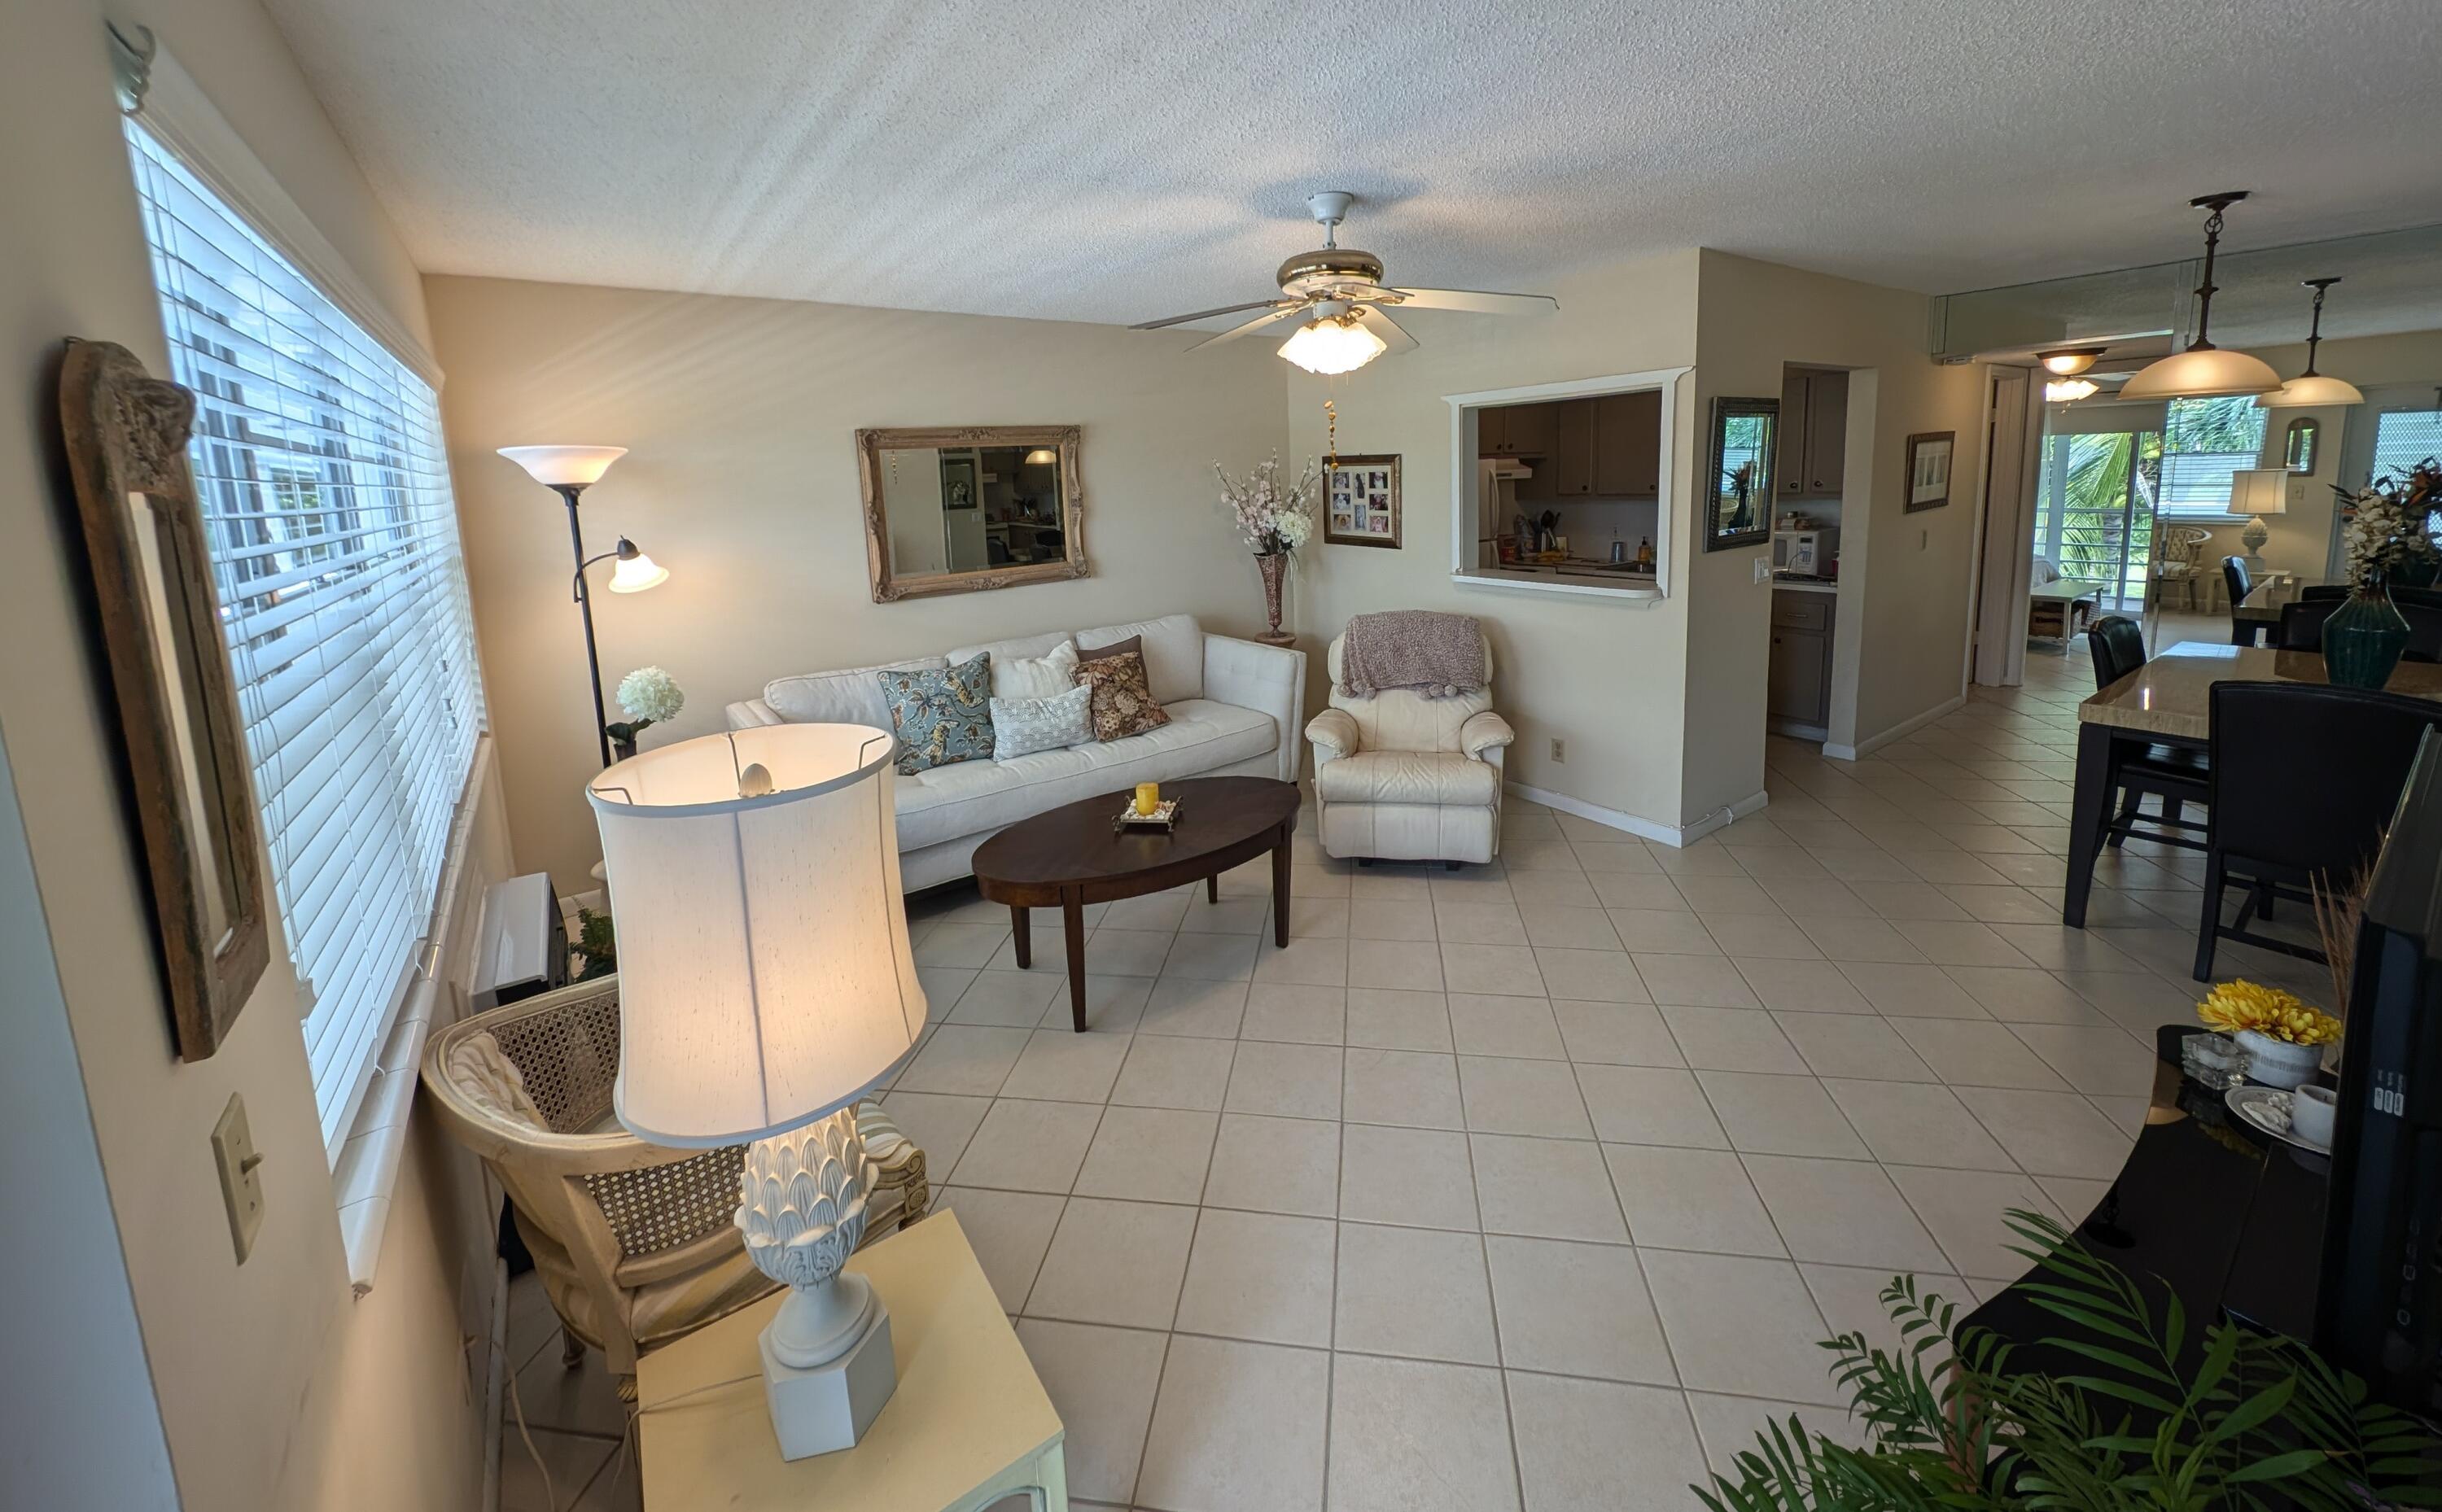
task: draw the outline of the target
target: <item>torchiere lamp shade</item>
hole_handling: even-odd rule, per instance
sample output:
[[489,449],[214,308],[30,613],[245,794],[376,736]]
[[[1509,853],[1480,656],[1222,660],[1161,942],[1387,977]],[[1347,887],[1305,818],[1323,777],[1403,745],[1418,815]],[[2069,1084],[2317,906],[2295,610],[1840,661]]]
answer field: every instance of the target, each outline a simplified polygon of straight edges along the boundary
[[915,1045],[928,1016],[906,930],[895,826],[892,736],[868,726],[801,722],[697,738],[643,753],[608,768],[588,786],[602,839],[621,976],[621,1052],[614,1104],[622,1125],[647,1141],[680,1147],[729,1144],[791,1129],[848,1105],[886,1076]]

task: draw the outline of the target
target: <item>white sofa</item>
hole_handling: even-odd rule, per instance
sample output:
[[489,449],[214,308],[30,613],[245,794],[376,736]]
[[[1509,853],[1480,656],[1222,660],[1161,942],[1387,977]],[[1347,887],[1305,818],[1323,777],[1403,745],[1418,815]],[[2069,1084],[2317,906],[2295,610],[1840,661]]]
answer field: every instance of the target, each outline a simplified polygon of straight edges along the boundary
[[1329,704],[1305,729],[1313,749],[1318,822],[1323,848],[1336,858],[1488,863],[1498,854],[1504,751],[1514,738],[1512,729],[1491,707],[1492,658],[1487,640],[1484,651],[1486,686],[1470,693],[1434,700],[1403,688],[1358,699],[1340,692],[1342,638],[1335,638],[1328,647]]
[[1293,782],[1298,771],[1305,653],[1203,632],[1193,616],[1177,616],[957,647],[941,655],[863,667],[784,677],[766,685],[762,698],[727,705],[732,729],[789,722],[853,722],[893,729],[876,671],[940,667],[987,650],[994,659],[1040,657],[1066,640],[1087,650],[1141,635],[1150,689],[1171,721],[1146,734],[994,761],[966,761],[895,779],[895,798],[903,885],[912,890],[968,876],[973,850],[1001,828],[1056,806],[1141,783],[1226,774],[1258,774]]

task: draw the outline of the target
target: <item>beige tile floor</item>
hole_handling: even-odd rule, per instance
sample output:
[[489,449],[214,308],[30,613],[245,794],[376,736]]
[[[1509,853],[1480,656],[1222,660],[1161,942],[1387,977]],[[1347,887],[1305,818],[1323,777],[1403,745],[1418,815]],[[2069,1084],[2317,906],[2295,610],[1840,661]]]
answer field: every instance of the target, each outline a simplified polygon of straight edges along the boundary
[[[1681,850],[1510,799],[1500,864],[1459,871],[1339,864],[1300,837],[1289,948],[1269,941],[1267,879],[1257,866],[1226,876],[1217,906],[1194,888],[1089,911],[1090,1033],[1071,1033],[1056,919],[1016,972],[1006,911],[957,893],[910,905],[936,1027],[884,1101],[920,1144],[1067,1424],[1071,1495],[1084,1503],[1184,1512],[1693,1507],[1685,1485],[1743,1447],[1767,1412],[1846,1431],[1818,1339],[1850,1327],[1886,1336],[1875,1292],[1901,1268],[1966,1302],[2020,1273],[2000,1221],[2013,1206],[2082,1218],[2123,1159],[2145,1103],[2152,1028],[2192,1012],[2196,857],[2136,843],[2102,862],[2086,931],[2058,925],[2077,702],[2091,687],[2082,642],[2069,657],[2031,648],[2025,688],[1977,691],[1968,706],[1851,764],[1774,738],[1765,811]],[[618,1456],[596,1367],[561,1376],[546,1317],[519,1375],[527,1412],[589,1508],[633,1505],[633,1473]],[[2228,947],[2221,968],[2314,989],[2313,967]],[[513,1438],[508,1512],[541,1506]]]

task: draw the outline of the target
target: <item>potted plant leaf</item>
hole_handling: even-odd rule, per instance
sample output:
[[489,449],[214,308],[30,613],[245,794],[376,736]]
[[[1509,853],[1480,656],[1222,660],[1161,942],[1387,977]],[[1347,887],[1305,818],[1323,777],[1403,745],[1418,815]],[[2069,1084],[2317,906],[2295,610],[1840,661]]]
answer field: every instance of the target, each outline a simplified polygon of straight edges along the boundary
[[2266,1512],[2287,1505],[2321,1512],[2442,1504],[2442,1439],[2406,1413],[2370,1400],[2362,1381],[2336,1370],[2299,1341],[2214,1321],[2195,1336],[2175,1297],[2158,1310],[2127,1274],[2079,1248],[2052,1219],[2014,1211],[2008,1217],[2041,1273],[2018,1288],[2068,1327],[2043,1344],[2094,1367],[2092,1374],[2054,1375],[2014,1367],[2013,1345],[1979,1326],[1955,1330],[1956,1305],[1900,1275],[1881,1296],[1904,1342],[1897,1356],[1850,1332],[1823,1344],[1869,1439],[1866,1448],[1846,1448],[1792,1418],[1771,1424],[1726,1475],[1694,1490],[1711,1512]]

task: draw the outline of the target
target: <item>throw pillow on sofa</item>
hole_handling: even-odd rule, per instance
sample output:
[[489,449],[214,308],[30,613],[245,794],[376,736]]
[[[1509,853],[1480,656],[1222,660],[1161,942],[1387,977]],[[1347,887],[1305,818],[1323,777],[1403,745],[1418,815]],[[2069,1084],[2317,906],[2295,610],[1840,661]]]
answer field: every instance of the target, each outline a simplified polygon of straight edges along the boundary
[[1068,748],[1095,739],[1091,712],[1092,686],[1082,683],[1052,697],[1011,699],[995,696],[989,701],[993,733],[993,759],[1002,761],[1041,751]]
[[980,653],[971,660],[943,668],[878,672],[877,676],[902,750],[896,766],[901,774],[912,774],[937,767],[993,756],[993,730],[990,716],[991,663],[989,653]]
[[995,701],[1037,700],[1059,697],[1076,685],[1074,674],[1080,656],[1073,643],[1063,642],[1045,656],[1030,658],[1002,657],[993,665],[992,693]]
[[1139,651],[1128,651],[1113,656],[1101,656],[1081,663],[1075,675],[1080,685],[1091,688],[1091,713],[1095,739],[1105,742],[1139,734],[1169,723],[1169,717],[1154,699],[1148,685],[1144,659]]

